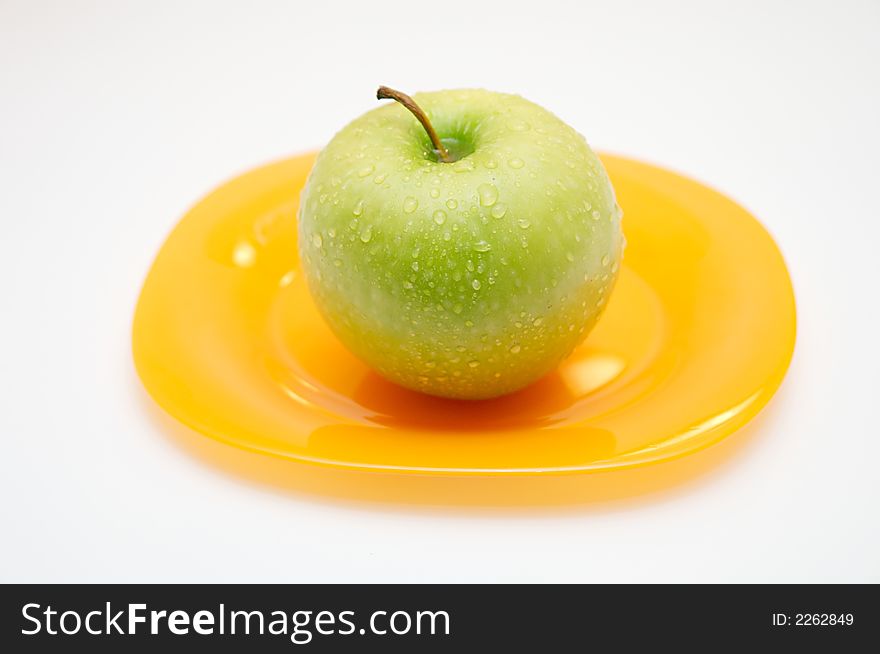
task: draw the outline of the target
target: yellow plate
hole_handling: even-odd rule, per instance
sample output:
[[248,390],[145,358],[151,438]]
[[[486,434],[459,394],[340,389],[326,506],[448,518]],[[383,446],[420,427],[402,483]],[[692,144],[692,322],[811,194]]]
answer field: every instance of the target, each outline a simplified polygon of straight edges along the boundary
[[517,474],[582,472],[635,466],[678,457],[717,442],[749,421],[774,394],[789,364],[795,340],[795,304],[787,268],[771,237],[751,215],[727,198],[694,181],[650,165],[618,157],[602,156],[623,210],[627,246],[619,281],[599,326],[558,370],[525,390],[503,398],[477,402],[446,400],[408,391],[383,380],[345,350],[323,322],[309,296],[297,259],[295,216],[299,194],[315,156],[308,154],[262,167],[226,183],[195,206],[177,226],[160,251],[144,285],[134,318],[133,349],[137,371],[149,393],[170,415],[203,434],[240,447],[290,459],[360,469],[443,474]]

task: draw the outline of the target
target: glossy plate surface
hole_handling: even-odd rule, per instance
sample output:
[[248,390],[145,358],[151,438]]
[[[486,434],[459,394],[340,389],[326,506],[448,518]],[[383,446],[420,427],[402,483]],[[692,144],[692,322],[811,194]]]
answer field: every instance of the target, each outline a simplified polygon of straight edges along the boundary
[[405,390],[378,377],[343,348],[317,313],[298,268],[295,217],[299,194],[314,158],[309,154],[262,167],[226,183],[196,205],[175,228],[158,255],[144,285],[134,318],[133,349],[136,368],[148,392],[170,415],[203,434],[239,447],[291,459],[361,469],[444,474],[520,474],[577,472],[635,466],[678,457],[718,441],[748,422],[773,395],[788,368],[795,340],[795,304],[786,265],[771,237],[751,215],[727,198],[694,181],[650,165],[618,157],[602,156],[623,210],[627,244],[620,278],[602,320],[580,348],[555,372],[523,391],[495,400],[468,402],[440,399]]

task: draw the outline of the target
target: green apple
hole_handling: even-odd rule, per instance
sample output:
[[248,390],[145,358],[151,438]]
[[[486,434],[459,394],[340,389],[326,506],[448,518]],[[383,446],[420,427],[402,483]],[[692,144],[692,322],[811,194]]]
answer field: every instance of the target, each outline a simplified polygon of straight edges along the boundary
[[620,211],[607,173],[582,136],[550,112],[518,96],[479,90],[455,90],[417,94],[414,99],[380,88],[380,96],[401,100],[368,112],[342,129],[319,154],[302,195],[298,217],[300,256],[311,294],[332,329],[347,347],[386,378],[411,389],[438,396],[469,399],[491,398],[520,389],[553,370],[587,335],[604,309],[617,275],[623,244]]

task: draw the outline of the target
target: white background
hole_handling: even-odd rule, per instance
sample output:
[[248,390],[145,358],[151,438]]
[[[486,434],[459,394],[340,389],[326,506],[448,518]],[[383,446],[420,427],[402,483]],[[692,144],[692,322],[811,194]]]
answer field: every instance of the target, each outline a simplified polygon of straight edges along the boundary
[[[0,7],[0,222],[0,581],[880,581],[880,430],[878,426],[878,257],[880,186],[880,2],[811,3],[425,2],[384,0],[377,2],[1,2]],[[796,356],[784,387],[755,425],[710,469],[667,489],[549,507],[476,507],[381,501],[352,477],[346,492],[236,472],[228,457],[255,457],[176,431],[145,398],[130,361],[130,322],[140,283],[165,236],[190,205],[218,183],[257,164],[322,145],[346,122],[374,105],[373,92],[380,82],[410,91],[475,86],[517,92],[547,107],[586,134],[594,147],[662,163],[719,188],[755,212],[777,238],[791,268],[800,312]]]

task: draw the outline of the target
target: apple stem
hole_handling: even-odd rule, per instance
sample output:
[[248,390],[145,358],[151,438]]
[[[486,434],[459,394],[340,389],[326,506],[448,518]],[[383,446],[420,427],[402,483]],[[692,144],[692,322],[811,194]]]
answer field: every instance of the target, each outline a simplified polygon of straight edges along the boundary
[[377,99],[392,99],[400,103],[412,113],[419,121],[427,133],[432,143],[440,161],[446,163],[451,163],[452,160],[446,148],[441,141],[425,113],[413,99],[408,95],[385,86],[380,86],[377,91]]

